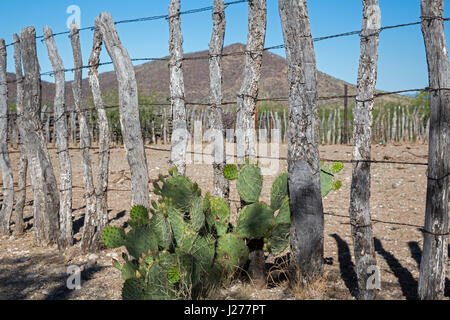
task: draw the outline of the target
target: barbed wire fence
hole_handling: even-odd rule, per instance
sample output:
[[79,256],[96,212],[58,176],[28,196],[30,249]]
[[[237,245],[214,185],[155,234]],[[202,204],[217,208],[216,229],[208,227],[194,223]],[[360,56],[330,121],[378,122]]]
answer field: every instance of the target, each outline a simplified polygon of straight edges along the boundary
[[[423,162],[388,160],[371,160],[359,161],[340,159],[321,159],[325,162],[339,162],[353,164],[360,162],[367,162],[373,164],[385,164],[400,165],[423,166],[428,166],[428,162]],[[450,88],[435,88],[423,87],[425,88],[406,89],[387,92],[379,92],[374,95],[374,99],[389,95],[394,95],[415,92],[430,92],[444,90],[450,90]],[[361,36],[362,30],[351,31],[313,38],[314,42],[318,42],[333,39],[352,36]],[[142,22],[169,19],[169,15],[160,15],[124,20],[115,22],[116,25]],[[420,25],[421,21],[385,26],[378,30],[379,33],[383,31]],[[356,95],[351,94],[345,95],[321,96],[317,98],[322,101],[341,99],[356,99]],[[65,72],[75,72],[76,70],[109,65],[114,63],[109,61],[99,63],[95,65],[86,65],[79,68],[71,68],[59,70]],[[144,57],[142,58],[133,58],[131,62],[169,61],[169,57]],[[258,102],[288,102],[290,97],[268,97],[255,99]],[[210,6],[180,12],[181,15],[194,14],[213,10],[214,8]],[[181,61],[203,60],[207,60],[211,58],[211,54],[189,57],[184,57]],[[221,57],[240,56],[253,53],[245,50],[228,53],[223,53]],[[172,106],[169,102],[140,103],[140,107],[153,106]],[[185,105],[200,106],[208,106],[211,104],[200,101],[187,101]],[[238,0],[225,3],[225,7],[248,2],[247,0]],[[285,48],[284,44],[264,48],[264,51],[276,50]],[[165,152],[170,152],[170,150],[146,146],[146,149]],[[53,76],[57,71],[42,72],[40,76]],[[105,109],[112,109],[119,108],[119,105],[104,105]],[[78,29],[81,31],[94,31],[96,27],[89,27]],[[237,101],[223,101],[221,105],[234,105]],[[54,36],[69,35],[70,31],[54,33]],[[131,190],[108,189],[112,192],[130,192]],[[6,116],[13,117],[18,116],[18,113],[10,113]],[[6,84],[16,83],[17,80],[9,80]],[[287,160],[284,156],[276,158],[281,161]],[[38,36],[35,38],[44,41],[44,36]],[[95,108],[86,108],[85,111],[95,111]],[[76,112],[72,110],[66,110],[65,114]],[[14,42],[6,45],[7,48],[13,46]],[[443,22],[448,22],[450,18],[443,18]],[[54,114],[51,111],[47,111],[43,114]],[[69,148],[69,150],[79,150],[79,148]],[[20,153],[12,150],[10,153]],[[75,185],[74,188],[84,188]],[[200,153],[202,155],[208,155],[210,154]],[[97,148],[93,147],[91,149],[95,150]],[[267,157],[258,157],[261,158],[269,158]],[[427,17],[420,17],[425,19]],[[188,152],[194,154],[194,152]]]

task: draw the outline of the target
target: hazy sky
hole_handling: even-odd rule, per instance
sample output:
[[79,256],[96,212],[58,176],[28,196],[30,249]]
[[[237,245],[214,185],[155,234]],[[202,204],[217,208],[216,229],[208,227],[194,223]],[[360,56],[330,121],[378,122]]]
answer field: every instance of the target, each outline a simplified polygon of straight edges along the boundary
[[[12,41],[12,33],[20,33],[22,28],[32,25],[37,29],[37,34],[41,36],[43,27],[49,25],[56,32],[67,31],[66,21],[69,16],[66,9],[73,4],[81,8],[81,27],[92,26],[96,17],[103,11],[109,11],[115,20],[120,20],[167,14],[169,0],[57,0],[16,0],[14,1],[0,1],[0,38],[4,38],[8,43]],[[382,90],[397,90],[424,87],[428,85],[425,54],[420,25],[398,29],[382,31],[380,41],[380,50],[378,88]],[[360,29],[362,17],[362,0],[308,0],[313,37],[317,37]],[[318,69],[335,77],[356,84],[360,48],[358,35],[343,38],[327,40],[315,43]],[[160,20],[118,25],[118,31],[122,41],[133,58],[168,56],[168,27],[166,19]],[[208,49],[212,26],[211,11],[182,16],[182,29],[184,37],[184,49],[186,53]],[[420,0],[379,0],[381,9],[383,26],[420,21]],[[238,42],[246,43],[248,8],[246,2],[228,7],[227,16],[226,45]],[[277,0],[267,0],[268,16],[266,47],[283,43]],[[73,64],[70,42],[66,34],[55,38],[66,68],[71,68]],[[81,33],[83,56],[86,65],[89,58],[93,33],[89,30]],[[42,72],[51,71],[45,44],[38,40],[38,53]],[[183,11],[212,5],[212,0],[181,0]],[[12,48],[8,47],[8,70],[13,73]],[[110,61],[104,49],[101,61]],[[285,57],[283,48],[272,52]],[[110,71],[112,66],[103,66],[100,71]],[[448,15],[448,0],[444,16]],[[70,79],[74,76],[69,72],[66,79]],[[49,76],[43,80],[54,81]]]

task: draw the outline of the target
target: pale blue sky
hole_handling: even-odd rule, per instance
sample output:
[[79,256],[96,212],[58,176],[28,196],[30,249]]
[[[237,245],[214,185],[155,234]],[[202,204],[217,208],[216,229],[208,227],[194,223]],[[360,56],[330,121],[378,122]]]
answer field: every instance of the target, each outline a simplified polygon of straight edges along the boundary
[[[35,27],[39,36],[44,26],[49,25],[55,33],[67,30],[66,21],[69,15],[65,12],[71,4],[81,7],[81,27],[91,26],[101,11],[109,11],[115,20],[120,20],[167,14],[169,0],[131,0],[127,1],[107,0],[17,0],[0,2],[0,37],[11,43],[13,33],[20,33],[21,29],[31,25]],[[380,38],[379,71],[378,88],[382,90],[396,90],[427,87],[427,72],[423,40],[419,25],[398,29],[383,31]],[[316,37],[361,29],[362,0],[308,0],[313,36]],[[351,83],[356,83],[359,53],[359,36],[344,37],[315,43],[318,69],[335,77]],[[167,20],[160,20],[118,25],[118,31],[123,43],[127,48],[132,58],[153,57],[160,57],[168,55],[168,31]],[[182,16],[182,26],[185,52],[206,50],[211,36],[211,11]],[[382,26],[419,21],[420,13],[420,0],[379,0],[382,13]],[[227,10],[227,18],[226,45],[238,42],[245,43],[247,35],[247,3],[232,5]],[[268,0],[268,18],[266,47],[283,43],[277,0]],[[69,37],[65,35],[55,38],[66,68],[73,66]],[[48,59],[45,44],[38,40],[38,53],[42,72],[52,71]],[[88,30],[81,33],[83,58],[86,65],[90,52],[92,37],[92,32]],[[212,0],[182,0],[182,11],[212,5]],[[12,47],[8,47],[8,70],[13,72]],[[284,48],[272,52],[284,56]],[[102,61],[110,61],[105,51],[102,57]],[[110,66],[103,66],[101,72],[112,70]],[[67,73],[67,79],[71,79],[73,74]],[[447,0],[445,15],[449,12]],[[43,80],[53,81],[49,76]]]

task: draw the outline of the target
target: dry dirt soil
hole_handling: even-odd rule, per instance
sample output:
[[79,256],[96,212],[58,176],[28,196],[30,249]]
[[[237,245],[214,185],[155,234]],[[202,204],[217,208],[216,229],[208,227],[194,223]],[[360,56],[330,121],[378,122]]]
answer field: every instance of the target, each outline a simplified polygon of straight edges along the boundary
[[[79,250],[80,230],[83,224],[84,208],[80,152],[72,151],[71,155],[74,181],[73,198],[75,236],[77,244],[62,254],[55,247],[47,248],[34,245],[31,186],[27,190],[28,205],[25,211],[27,230],[25,235],[18,237],[0,237],[0,299],[29,299],[33,300],[50,299],[120,299],[122,282],[119,271],[112,267],[112,258],[121,258],[121,249],[112,250],[106,249],[95,254],[84,254]],[[424,221],[426,189],[426,165],[373,164],[372,169],[371,205],[377,260],[381,273],[380,299],[416,299],[423,236],[420,230]],[[354,299],[354,291],[356,287],[352,241],[348,215],[349,198],[351,179],[351,164],[345,164],[344,170],[337,176],[344,183],[340,191],[330,193],[324,200],[325,220],[325,277],[311,288],[289,288],[285,282],[276,283],[263,290],[257,290],[249,283],[238,280],[210,295],[214,299]],[[110,225],[125,226],[130,208],[130,175],[124,150],[118,147],[111,151],[110,172],[109,210]],[[419,144],[373,145],[373,159],[427,163],[427,145]],[[169,145],[146,146],[150,177],[154,179],[161,173],[167,174],[169,155]],[[187,168],[187,175],[199,184],[204,192],[212,190],[212,166],[192,164]],[[320,146],[321,158],[351,160],[352,146]],[[81,290],[69,290],[66,285],[67,269],[72,264],[83,269]],[[269,201],[270,187],[276,175],[265,176],[262,196],[264,201]],[[232,184],[232,210],[236,212],[238,196],[234,184]],[[58,177],[57,155],[54,150],[50,150],[56,176]],[[11,154],[13,169],[17,170],[18,154]],[[450,274],[446,283],[446,300],[450,295]],[[286,161],[280,160],[279,172],[286,170]],[[93,151],[92,155],[95,168],[98,155]],[[286,146],[282,146],[280,154],[286,155]]]

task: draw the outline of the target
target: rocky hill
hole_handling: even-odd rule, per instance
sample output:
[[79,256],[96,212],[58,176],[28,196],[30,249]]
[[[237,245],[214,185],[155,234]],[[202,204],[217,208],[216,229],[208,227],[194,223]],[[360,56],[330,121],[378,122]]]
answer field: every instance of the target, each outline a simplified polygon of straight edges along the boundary
[[[190,102],[207,102],[209,93],[209,76],[208,59],[194,59],[198,57],[209,55],[207,51],[185,54],[189,58],[195,58],[183,62],[185,83],[186,100]],[[288,97],[287,64],[284,58],[265,50],[263,58],[263,66],[259,97],[263,98],[274,97]],[[167,61],[153,61],[135,67],[139,91],[149,96],[152,92],[158,93],[163,101],[169,96],[169,75]],[[234,101],[241,85],[244,62],[244,55],[230,55],[223,58],[224,80],[224,101]],[[345,83],[349,85],[349,94],[355,94],[357,87],[318,71],[318,82],[319,96],[343,96]],[[117,89],[117,80],[114,72],[106,72],[99,75],[103,92],[109,92]],[[53,105],[54,87],[53,83],[43,82],[42,87],[43,102],[49,105]],[[380,97],[376,102],[393,102],[401,104],[407,103],[411,98],[401,95]],[[224,48],[224,54],[245,51],[245,44],[234,44]],[[73,104],[71,82],[66,83],[67,105]],[[342,99],[320,101],[320,106],[333,105],[343,105]],[[84,96],[87,101],[91,95],[88,80],[84,78],[83,83]],[[9,84],[9,100],[13,103],[15,99],[15,84]],[[14,79],[14,74],[9,74],[8,79]]]

